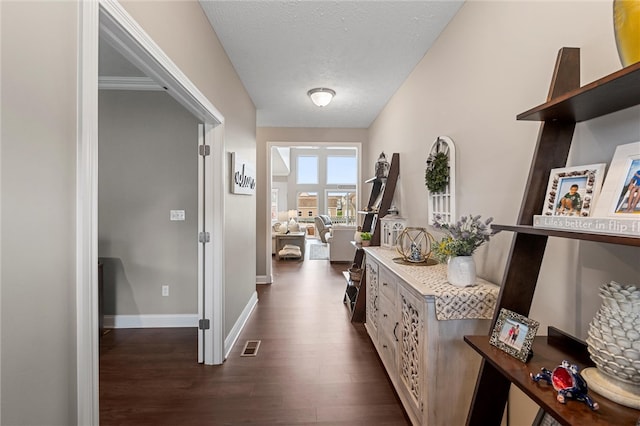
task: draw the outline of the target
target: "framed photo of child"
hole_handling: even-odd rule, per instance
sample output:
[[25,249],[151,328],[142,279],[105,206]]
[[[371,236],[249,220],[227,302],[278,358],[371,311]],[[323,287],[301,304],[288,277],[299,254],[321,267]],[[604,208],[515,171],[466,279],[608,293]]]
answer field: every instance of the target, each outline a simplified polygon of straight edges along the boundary
[[602,190],[601,196],[596,207],[595,213],[600,217],[617,217],[640,218],[640,141],[628,144],[620,145],[616,149],[607,174]]
[[590,165],[551,169],[542,215],[550,216],[567,216],[586,217],[590,216],[602,186],[606,163],[599,163]]
[[502,308],[493,330],[490,340],[490,344],[497,347],[523,362],[527,362],[531,351],[531,347],[539,325],[537,321],[533,320],[509,310]]

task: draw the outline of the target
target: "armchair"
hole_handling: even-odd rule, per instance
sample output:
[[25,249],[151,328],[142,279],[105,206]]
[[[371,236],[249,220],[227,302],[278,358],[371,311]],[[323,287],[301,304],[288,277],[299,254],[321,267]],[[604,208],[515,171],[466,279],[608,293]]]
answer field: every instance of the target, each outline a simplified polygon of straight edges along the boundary
[[323,243],[327,243],[326,235],[330,232],[332,225],[331,218],[327,215],[319,215],[314,218],[315,225],[318,231],[318,235]]

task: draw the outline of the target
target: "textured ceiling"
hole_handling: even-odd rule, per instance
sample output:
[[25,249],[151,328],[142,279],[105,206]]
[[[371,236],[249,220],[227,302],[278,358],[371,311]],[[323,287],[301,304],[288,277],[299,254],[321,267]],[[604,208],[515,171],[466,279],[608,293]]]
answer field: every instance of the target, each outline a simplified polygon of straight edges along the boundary
[[[257,126],[262,127],[338,127],[367,128],[420,60],[464,2],[451,0],[429,1],[322,1],[318,0],[296,1],[232,1],[199,0],[204,10],[257,109]],[[329,87],[337,93],[332,103],[322,109],[313,105],[305,93],[314,87]]]

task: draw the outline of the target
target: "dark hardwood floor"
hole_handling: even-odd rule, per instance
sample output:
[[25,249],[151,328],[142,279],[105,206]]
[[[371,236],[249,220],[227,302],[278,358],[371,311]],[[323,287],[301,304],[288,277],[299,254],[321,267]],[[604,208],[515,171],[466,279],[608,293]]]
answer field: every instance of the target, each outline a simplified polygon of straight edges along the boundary
[[[319,260],[273,262],[274,284],[257,286],[259,302],[225,363],[219,366],[197,365],[196,329],[122,329],[109,331],[102,339],[100,361],[100,425],[193,425],[276,424],[373,425],[410,425],[362,324],[350,324],[342,299],[345,283],[341,273],[348,265]],[[262,340],[256,357],[240,357],[245,341]]]

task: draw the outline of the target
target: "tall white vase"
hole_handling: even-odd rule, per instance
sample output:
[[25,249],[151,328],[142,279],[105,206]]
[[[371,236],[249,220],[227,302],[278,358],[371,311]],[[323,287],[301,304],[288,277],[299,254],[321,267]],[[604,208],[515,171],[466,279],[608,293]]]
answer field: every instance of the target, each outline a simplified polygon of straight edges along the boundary
[[475,284],[476,280],[476,272],[475,263],[472,256],[454,256],[449,258],[447,270],[447,278],[449,283],[458,287],[466,287]]

